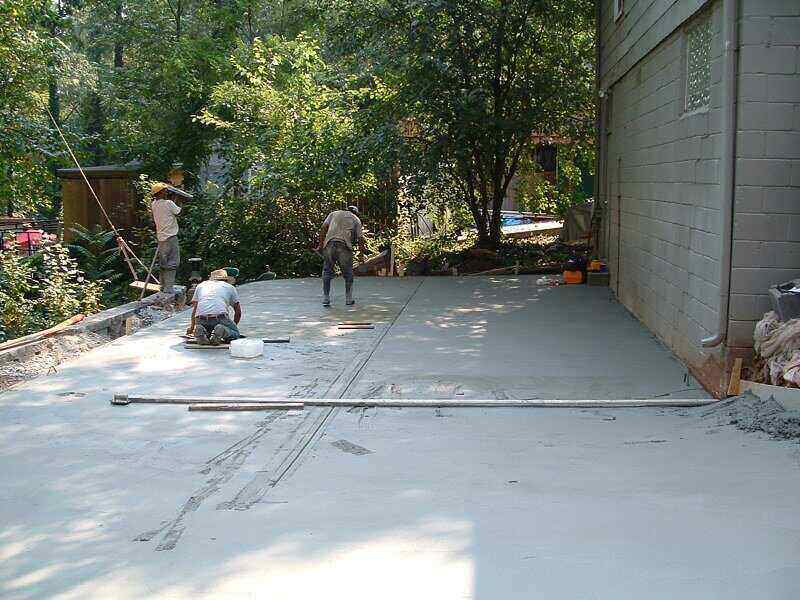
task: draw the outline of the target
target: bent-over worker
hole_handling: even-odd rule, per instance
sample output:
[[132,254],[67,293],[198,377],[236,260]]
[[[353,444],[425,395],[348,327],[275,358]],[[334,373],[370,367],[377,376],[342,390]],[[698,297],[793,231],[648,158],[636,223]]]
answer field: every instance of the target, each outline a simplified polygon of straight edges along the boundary
[[[197,285],[191,302],[193,306],[190,325],[187,331],[188,336],[193,333],[198,343],[203,344],[217,345],[230,342],[241,337],[238,326],[242,316],[242,311],[238,292],[234,286],[235,278],[225,269],[218,269],[211,273],[208,280]],[[234,314],[233,321],[229,318],[228,307],[233,308]]]
[[320,232],[318,250],[322,251],[324,262],[322,275],[323,283],[323,306],[330,306],[330,291],[334,265],[338,263],[345,281],[346,299],[346,305],[353,305],[353,246],[355,242],[365,249],[365,242],[362,232],[362,223],[358,216],[358,208],[350,205],[347,210],[339,210],[331,212],[325,220]]
[[156,229],[160,270],[161,291],[167,293],[173,293],[177,270],[180,263],[180,249],[177,236],[179,230],[177,216],[181,211],[180,207],[167,196],[171,186],[162,182],[156,182],[151,187],[153,198],[151,209]]

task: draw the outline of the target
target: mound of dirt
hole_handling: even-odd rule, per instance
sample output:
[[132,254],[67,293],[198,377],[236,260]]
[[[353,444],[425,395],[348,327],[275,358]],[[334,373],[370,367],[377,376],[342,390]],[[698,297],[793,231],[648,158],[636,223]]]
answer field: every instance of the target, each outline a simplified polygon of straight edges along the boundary
[[716,419],[717,425],[730,424],[746,431],[759,431],[764,432],[775,438],[782,439],[800,439],[800,411],[794,410],[788,410],[772,398],[762,399],[749,392],[742,395],[730,398],[715,404],[710,409],[703,408],[702,418]]

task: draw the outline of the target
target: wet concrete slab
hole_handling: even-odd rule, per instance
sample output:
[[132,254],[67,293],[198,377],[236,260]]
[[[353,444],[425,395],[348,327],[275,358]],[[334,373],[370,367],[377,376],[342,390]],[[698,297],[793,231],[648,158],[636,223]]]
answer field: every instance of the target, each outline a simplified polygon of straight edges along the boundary
[[707,396],[679,361],[612,298],[608,288],[580,286],[545,287],[537,284],[538,277],[496,277],[430,278],[416,292],[354,387],[355,397],[486,398],[508,399],[539,398],[585,399],[674,397],[691,398]]
[[[241,597],[308,598],[793,598],[800,592],[800,527],[795,500],[800,493],[800,456],[796,443],[778,442],[703,418],[701,409],[327,409],[255,413],[190,413],[180,406],[109,405],[112,393],[258,395],[268,398],[331,396],[358,397],[370,394],[523,397],[533,392],[560,397],[621,397],[702,394],[683,382],[684,368],[600,289],[537,287],[534,278],[359,279],[357,307],[345,307],[338,297],[330,310],[320,306],[319,280],[274,281],[242,287],[245,332],[250,336],[291,337],[291,343],[268,346],[264,358],[244,362],[219,353],[183,349],[180,338],[189,317],[187,313],[81,356],[55,373],[0,394],[0,596],[12,598],[237,598]],[[336,325],[344,320],[373,321],[375,330],[340,331]],[[576,361],[585,380],[569,379]]]

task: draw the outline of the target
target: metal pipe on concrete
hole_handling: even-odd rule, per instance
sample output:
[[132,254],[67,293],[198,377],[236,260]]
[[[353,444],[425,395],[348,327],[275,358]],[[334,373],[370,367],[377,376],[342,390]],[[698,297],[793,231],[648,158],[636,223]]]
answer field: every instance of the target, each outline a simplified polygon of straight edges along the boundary
[[722,86],[722,151],[721,192],[722,252],[720,258],[720,300],[718,330],[715,335],[702,339],[702,346],[708,348],[722,344],[727,339],[731,282],[733,222],[734,212],[735,169],[736,153],[736,113],[738,38],[737,22],[738,18],[738,0],[723,0],[723,37],[724,35]]
[[237,404],[250,406],[259,405],[304,407],[353,407],[376,408],[383,407],[406,408],[603,408],[660,407],[690,407],[708,405],[718,401],[713,398],[685,399],[674,398],[590,399],[509,399],[505,400],[485,399],[425,399],[415,398],[399,399],[383,398],[361,399],[337,398],[292,399],[246,397],[182,396],[139,396],[116,394],[110,403],[117,405],[125,405],[135,403],[157,404],[224,405],[232,406]]

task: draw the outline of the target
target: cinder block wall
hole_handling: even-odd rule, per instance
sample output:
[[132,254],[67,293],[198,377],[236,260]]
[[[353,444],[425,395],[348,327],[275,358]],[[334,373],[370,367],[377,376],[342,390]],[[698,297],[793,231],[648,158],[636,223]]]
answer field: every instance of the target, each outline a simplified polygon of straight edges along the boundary
[[771,307],[766,291],[769,285],[800,277],[800,0],[742,0],[740,7],[740,41],[737,154],[733,263],[728,346],[751,347],[753,326]]
[[[622,23],[613,23],[611,2],[604,2],[602,28],[605,48],[602,80],[609,89],[607,155],[601,178],[601,199],[607,200],[607,254],[612,284],[622,302],[685,361],[700,371],[708,358],[701,350],[700,340],[716,331],[719,307],[720,214],[721,98],[721,2],[669,2],[626,2],[626,14]],[[685,112],[684,26],[708,15],[713,26],[711,98],[709,108],[691,113]]]

